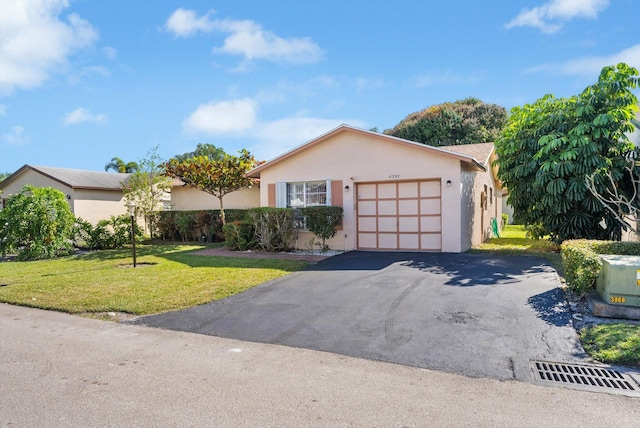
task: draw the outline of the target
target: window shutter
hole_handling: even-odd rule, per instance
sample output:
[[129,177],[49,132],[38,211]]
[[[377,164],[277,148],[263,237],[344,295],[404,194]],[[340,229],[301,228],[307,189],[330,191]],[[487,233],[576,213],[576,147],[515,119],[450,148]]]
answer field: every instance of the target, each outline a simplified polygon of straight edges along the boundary
[[268,207],[275,208],[276,206],[276,185],[275,183],[271,183],[267,185],[268,197],[268,204],[267,202]]
[[331,181],[332,180],[328,179],[326,181],[326,204],[327,206],[331,206],[332,204],[332,194]]
[[343,207],[343,180],[333,180],[330,187],[332,196],[331,201],[332,201],[331,205],[336,206]]
[[287,182],[276,182],[275,185],[275,206],[278,208],[287,208]]

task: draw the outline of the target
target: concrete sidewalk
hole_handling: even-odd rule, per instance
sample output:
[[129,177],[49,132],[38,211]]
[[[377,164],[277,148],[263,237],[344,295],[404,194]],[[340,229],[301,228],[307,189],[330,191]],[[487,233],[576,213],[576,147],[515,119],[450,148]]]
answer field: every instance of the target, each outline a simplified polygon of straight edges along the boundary
[[520,382],[480,379],[308,350],[86,319],[58,313],[0,304],[0,427],[32,427],[271,426],[535,426],[563,426],[636,427],[640,418],[640,399],[539,386]]

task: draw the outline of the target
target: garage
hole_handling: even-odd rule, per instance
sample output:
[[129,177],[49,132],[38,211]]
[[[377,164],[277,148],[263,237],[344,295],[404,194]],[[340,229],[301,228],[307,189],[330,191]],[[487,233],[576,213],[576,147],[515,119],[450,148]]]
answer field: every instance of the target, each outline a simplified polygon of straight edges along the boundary
[[361,250],[395,250],[442,251],[441,199],[441,183],[439,179],[421,181],[357,183],[357,247]]

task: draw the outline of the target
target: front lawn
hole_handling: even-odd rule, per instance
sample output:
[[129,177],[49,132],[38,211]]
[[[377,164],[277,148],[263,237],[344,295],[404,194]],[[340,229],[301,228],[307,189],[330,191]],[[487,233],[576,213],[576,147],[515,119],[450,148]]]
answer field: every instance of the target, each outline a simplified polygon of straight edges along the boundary
[[201,245],[143,245],[138,248],[138,267],[132,268],[131,249],[100,251],[52,260],[28,262],[0,262],[0,302],[79,314],[88,313],[116,312],[139,315],[150,314],[185,308],[223,298],[243,291],[264,282],[304,268],[307,264],[303,262],[290,260],[234,258],[193,255],[194,251],[206,248]]
[[539,240],[528,238],[524,226],[516,225],[506,225],[500,234],[500,238],[493,238],[470,251],[472,252],[491,252],[508,255],[531,255],[547,258],[561,276],[563,275],[562,260],[559,247],[544,238]]

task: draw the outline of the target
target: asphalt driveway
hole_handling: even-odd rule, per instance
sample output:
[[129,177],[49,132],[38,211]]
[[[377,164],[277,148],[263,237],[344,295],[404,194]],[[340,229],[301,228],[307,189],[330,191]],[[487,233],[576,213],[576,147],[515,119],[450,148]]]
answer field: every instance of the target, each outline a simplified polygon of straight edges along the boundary
[[566,362],[584,361],[585,355],[578,341],[556,272],[544,259],[530,257],[462,254],[350,252],[320,262],[304,270],[260,285],[241,294],[185,310],[137,318],[132,323],[256,342],[280,344],[474,376],[527,381],[531,379],[530,359]]

